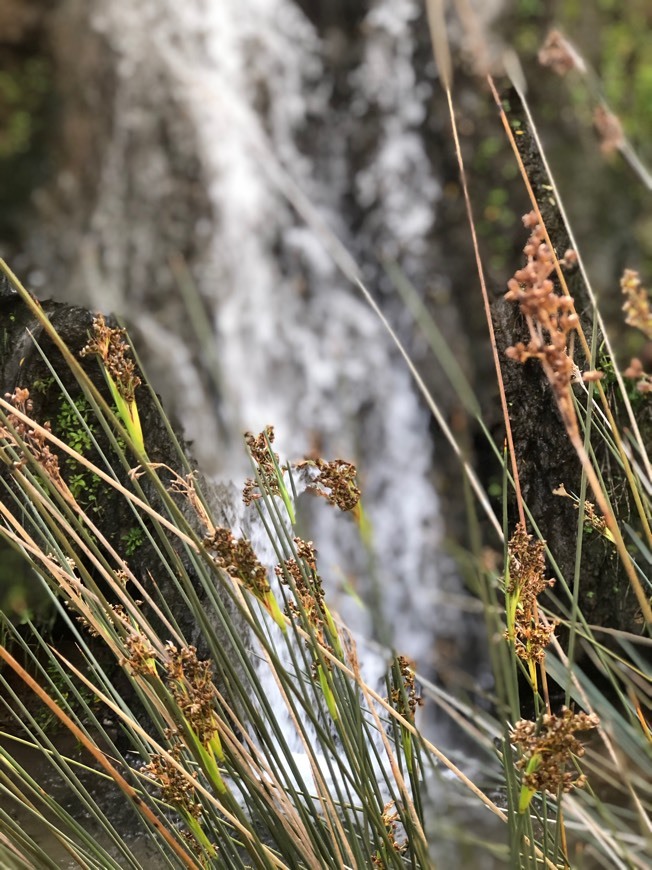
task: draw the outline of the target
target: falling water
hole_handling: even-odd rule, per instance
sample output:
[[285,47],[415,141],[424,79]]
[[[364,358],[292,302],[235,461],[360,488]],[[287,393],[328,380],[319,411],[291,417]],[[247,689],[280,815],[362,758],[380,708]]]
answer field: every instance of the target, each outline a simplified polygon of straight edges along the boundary
[[[433,451],[428,418],[409,375],[382,324],[328,254],[325,236],[332,232],[356,260],[360,273],[402,334],[410,333],[379,262],[397,262],[416,286],[422,286],[433,266],[431,238],[440,192],[422,132],[436,71],[416,58],[426,33],[421,0],[351,0],[354,36],[335,25],[316,26],[301,9],[329,18],[329,0],[90,0],[90,29],[104,40],[111,66],[110,101],[101,107],[111,121],[99,158],[99,179],[82,231],[59,220],[34,234],[32,257],[52,280],[47,293],[116,313],[126,319],[154,385],[185,429],[202,470],[214,479],[240,482],[249,471],[241,435],[274,424],[281,458],[300,458],[310,451],[355,461],[373,534],[372,554],[361,544],[355,523],[323,505],[301,499],[299,514],[318,547],[327,600],[361,636],[394,644],[429,674],[435,666],[435,641],[442,622],[450,635],[459,616],[442,602],[441,527],[437,497],[432,485]],[[263,559],[270,544],[238,507],[233,506],[233,527],[245,529]],[[299,214],[296,190],[310,202],[311,220]],[[64,193],[77,182],[66,174],[58,182]],[[365,665],[368,678],[377,663],[370,655]],[[274,712],[286,714],[280,698]]]
[[[186,427],[202,467],[215,476],[238,478],[247,472],[239,434],[274,423],[282,455],[298,459],[315,445],[326,456],[356,461],[373,530],[373,560],[364,552],[353,524],[318,504],[306,508],[325,578],[340,587],[350,582],[362,596],[382,598],[382,617],[373,625],[352,596],[340,596],[335,606],[361,631],[393,642],[429,669],[437,618],[439,522],[437,499],[429,480],[433,457],[427,419],[408,375],[377,318],[338,269],[324,248],[319,232],[302,222],[277,182],[289,176],[309,199],[317,216],[355,254],[374,281],[378,254],[397,259],[418,278],[439,193],[418,131],[431,85],[415,80],[415,30],[420,5],[414,0],[378,0],[366,15],[364,48],[347,74],[350,103],[334,108],[335,77],[327,61],[333,50],[292,0],[249,0],[165,2],[114,0],[98,5],[92,22],[117,55],[113,132],[104,157],[100,189],[84,248],[84,285],[93,304],[116,310],[136,326],[154,382]],[[196,247],[188,263],[193,285],[184,299],[169,278],[171,246],[156,238],[157,226],[191,218]],[[175,205],[176,178],[165,148],[175,153],[177,170],[195,173],[197,212]],[[378,133],[359,166],[352,165],[352,141],[371,115]],[[211,335],[210,345],[201,345],[186,310],[189,304]]]

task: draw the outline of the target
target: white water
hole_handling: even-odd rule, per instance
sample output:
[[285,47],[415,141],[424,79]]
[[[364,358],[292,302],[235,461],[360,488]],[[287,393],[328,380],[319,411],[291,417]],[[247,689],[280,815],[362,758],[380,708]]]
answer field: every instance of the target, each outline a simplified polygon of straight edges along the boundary
[[[431,174],[417,128],[424,116],[428,85],[417,85],[413,68],[414,40],[411,27],[420,5],[412,0],[379,0],[367,16],[365,50],[357,67],[349,75],[354,102],[336,117],[334,129],[318,143],[297,144],[308,129],[306,118],[328,133],[331,75],[322,58],[324,47],[310,24],[291,0],[249,0],[165,2],[114,0],[99,7],[94,21],[120,55],[115,111],[118,121],[105,168],[103,188],[92,231],[102,239],[105,278],[101,297],[135,322],[165,372],[156,385],[167,390],[194,441],[200,464],[213,473],[233,478],[245,473],[239,433],[274,424],[282,456],[300,458],[317,438],[323,456],[353,459],[359,468],[365,503],[374,528],[375,572],[386,622],[398,647],[429,670],[436,627],[438,503],[428,477],[433,458],[427,423],[404,365],[397,358],[378,320],[336,269],[314,232],[301,222],[274,183],[277,160],[305,192],[323,220],[352,248],[415,259],[423,253],[439,190]],[[197,288],[209,313],[221,395],[220,405],[204,388],[189,342],[187,326],[167,314],[168,300],[120,281],[125,252],[124,167],[137,140],[151,135],[152,92],[161,87],[161,100],[172,98],[197,152],[213,218],[200,220],[196,229],[206,240],[204,256],[192,266]],[[371,586],[369,564],[351,521],[320,505],[311,511],[325,580],[350,581],[364,598]],[[367,165],[352,177],[347,152],[347,123],[369,111],[380,113],[380,132]],[[170,181],[158,153],[142,164],[147,176],[140,195],[155,198]],[[351,597],[341,596],[334,604],[363,634],[373,631],[369,619]],[[363,234],[352,234],[344,200],[351,186],[366,216]],[[146,256],[149,228],[129,227]]]
[[[292,0],[109,0],[94,5],[93,23],[117,56],[112,135],[106,149],[97,204],[83,245],[87,302],[118,313],[137,328],[138,346],[155,386],[184,425],[202,469],[213,477],[239,482],[249,473],[240,435],[274,424],[280,457],[300,459],[316,444],[324,457],[353,460],[358,466],[365,507],[373,529],[373,557],[366,552],[353,521],[320,501],[299,505],[306,527],[302,533],[316,542],[328,602],[360,637],[378,640],[415,659],[420,670],[432,674],[438,625],[459,636],[441,600],[439,505],[430,480],[433,460],[427,417],[406,369],[378,319],[332,261],[318,233],[297,215],[279,186],[286,174],[308,198],[317,217],[357,256],[374,292],[382,275],[378,258],[398,260],[415,281],[427,274],[428,240],[440,191],[419,133],[432,83],[416,80],[414,60],[418,0],[376,0],[365,19],[361,52],[346,74],[349,97],[336,106],[332,46],[323,41]],[[199,327],[210,335],[202,345],[168,265],[177,238],[198,240],[189,264]],[[383,662],[361,646],[363,674],[375,684]],[[280,720],[287,714],[271,673],[260,673]],[[382,305],[401,320],[405,314],[384,285],[380,293]],[[355,143],[370,119],[375,125],[374,139],[362,149]],[[288,719],[288,742],[299,754],[303,748]],[[194,183],[202,209],[188,206],[188,190]],[[261,557],[264,537],[249,529]],[[380,601],[380,613],[358,602]]]

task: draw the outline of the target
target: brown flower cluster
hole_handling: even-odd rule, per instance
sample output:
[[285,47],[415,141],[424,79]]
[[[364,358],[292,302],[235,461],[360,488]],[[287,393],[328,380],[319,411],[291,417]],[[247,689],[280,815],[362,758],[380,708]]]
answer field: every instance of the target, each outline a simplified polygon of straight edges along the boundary
[[[299,538],[294,539],[299,559],[303,562],[303,569],[297,560],[293,558],[285,560],[275,567],[275,572],[281,583],[288,585],[287,574],[291,577],[296,589],[296,595],[308,621],[314,630],[317,641],[328,650],[332,649],[325,636],[325,618],[326,606],[324,600],[324,591],[321,579],[316,570],[316,550],[313,543]],[[285,611],[286,615],[292,619],[300,618],[301,610],[292,600],[286,604]],[[310,650],[310,642],[306,640],[306,645]]]
[[624,377],[635,379],[637,380],[636,389],[643,393],[652,392],[652,375],[645,372],[641,361],[637,358],[633,358],[628,367],[623,373]]
[[[272,426],[267,426],[263,432],[256,436],[249,432],[245,433],[245,440],[264,486],[267,492],[273,495],[281,495],[277,472],[277,466],[279,459],[277,454],[273,454],[269,446],[274,442],[274,430]],[[257,480],[248,478],[243,489],[243,499],[245,504],[249,505],[255,500],[261,497]]]
[[178,648],[171,642],[166,643],[166,652],[158,670],[157,663],[157,654],[144,634],[134,632],[125,639],[126,655],[120,662],[121,666],[128,666],[133,674],[148,679],[154,677],[160,681],[162,674],[180,712],[205,747],[218,732],[219,728],[214,705],[213,667],[211,661],[198,659],[196,647],[190,646]]
[[396,665],[400,674],[401,684],[392,689],[390,698],[388,700],[399,713],[411,722],[414,722],[416,711],[418,707],[423,705],[423,698],[416,692],[414,663],[404,656],[397,656]]
[[610,111],[606,105],[601,103],[595,107],[593,114],[593,124],[600,141],[600,149],[604,155],[610,155],[621,148],[625,143],[625,137],[622,125],[619,119],[614,113]]
[[[652,341],[652,308],[648,291],[641,283],[639,275],[635,270],[626,269],[621,279],[621,290],[626,299],[622,307],[626,315],[626,323],[638,329],[645,335],[647,339]],[[633,358],[628,367],[623,373],[625,377],[637,380],[636,389],[643,393],[652,392],[652,374],[646,373],[640,359]]]
[[523,216],[523,224],[532,231],[523,252],[527,255],[527,264],[516,272],[508,284],[507,300],[517,303],[526,321],[531,338],[527,344],[520,342],[506,350],[507,357],[522,363],[532,358],[539,359],[553,390],[561,413],[567,426],[577,427],[570,389],[575,366],[568,352],[569,338],[580,322],[571,297],[557,294],[551,276],[555,268],[553,253],[545,240],[545,231],[534,211]]
[[231,576],[241,579],[245,586],[257,596],[261,598],[270,591],[270,587],[265,567],[260,563],[249,540],[244,538],[236,539],[230,530],[223,528],[216,528],[213,534],[204,539],[204,545],[210,550],[215,551],[217,564]]
[[146,677],[157,676],[156,661],[156,654],[147,637],[143,634],[138,632],[130,634],[125,640],[126,655],[120,662],[121,667],[127,665],[134,675]]
[[584,507],[585,519],[591,526],[593,528],[601,534],[604,534],[607,529],[607,526],[605,518],[597,512],[594,504],[587,499],[584,503]]
[[551,68],[557,75],[563,76],[575,69],[582,73],[586,72],[586,67],[584,61],[572,45],[559,30],[553,29],[548,34],[545,41],[538,54],[539,63],[543,66]]
[[522,524],[518,523],[509,544],[509,582],[505,591],[511,594],[518,594],[520,603],[524,604],[530,604],[548,587],[552,585],[554,581],[545,578],[545,545],[543,541],[533,539],[532,535],[528,534]]
[[192,728],[201,743],[206,746],[219,731],[218,722],[214,707],[215,696],[213,682],[213,666],[209,660],[198,660],[196,647],[190,646],[179,649],[169,641],[166,645],[167,653],[165,663],[169,688],[181,712]]
[[[605,518],[599,514],[594,504],[586,498],[583,504],[585,524],[589,525],[599,533],[607,536],[608,529]],[[573,495],[567,491],[563,483],[552,491],[554,495],[571,499],[576,510],[580,509],[580,501],[578,497]]]
[[[407,853],[409,846],[407,838],[399,842],[398,837],[399,823],[400,817],[398,813],[395,809],[395,802],[391,801],[383,806],[382,820],[392,847],[398,854],[403,855]],[[387,864],[379,853],[372,858],[372,866],[376,868],[385,868]]]
[[529,720],[521,720],[515,724],[511,741],[521,751],[521,757],[517,763],[518,768],[525,771],[523,775],[523,786],[536,791],[546,791],[556,794],[561,787],[566,793],[575,787],[582,787],[586,780],[585,776],[566,769],[573,757],[583,757],[584,747],[575,736],[575,732],[591,730],[599,725],[599,719],[593,714],[573,713],[570,709],[563,707],[559,715],[544,714],[539,724]]
[[[65,486],[61,474],[57,455],[51,451],[47,438],[44,434],[36,430],[13,414],[9,414],[7,419],[9,423],[27,446],[32,456],[43,469],[49,479],[61,486]],[[9,402],[19,411],[28,416],[33,413],[33,406],[28,388],[16,388],[12,394],[5,394],[5,399]],[[6,442],[7,446],[18,447],[15,439],[7,427],[0,427],[0,438]],[[45,430],[50,431],[50,424],[47,422],[42,425]]]
[[332,504],[344,512],[354,510],[359,503],[361,492],[357,485],[357,471],[354,464],[345,460],[337,459],[328,462],[321,458],[305,460],[297,464],[297,469],[316,468],[318,472],[317,476],[308,483],[307,489],[327,499]]
[[202,814],[201,806],[195,798],[195,789],[192,779],[197,779],[197,775],[194,771],[191,779],[179,770],[165,757],[161,755],[153,755],[149,763],[143,766],[143,771],[154,781],[161,791],[161,797],[165,801],[197,819]]
[[81,351],[80,356],[84,357],[94,355],[99,356],[105,368],[113,380],[121,396],[129,403],[135,402],[135,389],[142,383],[136,372],[135,364],[130,357],[130,349],[128,344],[125,340],[125,330],[108,326],[103,315],[99,314],[93,318],[93,336]]
[[508,545],[509,563],[509,578],[505,590],[507,595],[515,599],[513,634],[508,630],[505,635],[510,640],[514,641],[516,654],[522,659],[535,662],[542,661],[555,628],[555,624],[545,625],[542,621],[537,608],[537,597],[547,588],[554,584],[554,580],[545,577],[545,547],[542,541],[534,540],[519,522]]
[[626,323],[642,331],[648,339],[652,340],[652,308],[647,290],[641,283],[639,275],[635,270],[625,269],[620,283],[622,292],[625,297],[625,301],[622,307],[626,315]]

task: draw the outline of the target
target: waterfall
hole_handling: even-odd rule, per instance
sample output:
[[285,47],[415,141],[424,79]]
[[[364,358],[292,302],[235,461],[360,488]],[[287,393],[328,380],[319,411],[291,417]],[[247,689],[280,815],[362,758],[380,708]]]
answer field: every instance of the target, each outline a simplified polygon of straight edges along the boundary
[[[357,11],[356,32],[349,38],[335,27],[318,27],[293,0],[187,0],[183,4],[165,0],[112,0],[91,5],[91,28],[108,46],[114,67],[110,132],[101,156],[98,187],[74,262],[70,259],[65,284],[75,299],[122,315],[138,336],[137,344],[154,384],[185,429],[202,468],[212,476],[239,480],[248,472],[240,433],[274,424],[281,456],[294,459],[315,448],[328,458],[341,457],[356,462],[373,533],[373,559],[365,552],[354,524],[320,503],[302,506],[309,534],[317,543],[329,601],[360,634],[393,643],[431,673],[438,622],[442,620],[438,547],[441,533],[437,498],[431,482],[433,458],[427,418],[407,371],[376,316],[333,263],[314,227],[305,225],[278,185],[285,172],[309,199],[316,214],[358,259],[362,274],[406,335],[405,312],[396,304],[378,260],[398,261],[409,277],[419,284],[432,268],[429,240],[440,193],[421,133],[434,78],[434,66],[417,75],[415,57],[426,31],[418,0],[379,0]],[[363,599],[381,602],[376,616],[340,590],[350,584]]]

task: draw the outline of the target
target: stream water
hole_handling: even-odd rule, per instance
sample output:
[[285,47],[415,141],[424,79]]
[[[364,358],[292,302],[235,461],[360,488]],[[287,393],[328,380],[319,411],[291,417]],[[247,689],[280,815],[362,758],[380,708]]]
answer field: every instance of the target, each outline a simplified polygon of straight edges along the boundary
[[[316,231],[303,222],[280,189],[286,172],[310,201],[316,215],[356,255],[373,283],[379,278],[378,257],[397,258],[412,279],[422,277],[439,193],[419,131],[432,82],[415,74],[416,29],[424,26],[417,0],[377,0],[364,17],[364,38],[350,60],[335,31],[318,32],[292,0],[232,0],[219,4],[194,0],[185,3],[116,0],[99,6],[93,21],[118,54],[113,130],[87,243],[94,252],[98,273],[89,273],[90,302],[115,310],[136,326],[153,381],[183,422],[204,471],[237,480],[247,472],[240,433],[274,424],[281,455],[297,459],[311,449],[357,462],[373,533],[373,558],[360,546],[354,526],[320,506],[305,510],[309,532],[318,544],[325,579],[331,578],[330,600],[348,583],[377,610],[364,612],[351,596],[339,595],[334,604],[361,633],[395,644],[429,671],[438,617],[440,525],[437,498],[430,481],[433,458],[427,418],[408,375],[377,318],[338,271]],[[165,118],[172,111],[173,146],[193,159],[208,206],[193,222],[202,249],[188,265],[191,282],[180,305],[178,284],[152,286],[156,209],[175,183],[153,113]],[[374,135],[361,156],[359,139],[368,124]],[[126,187],[133,181],[139,191],[137,204]],[[348,95],[342,104],[342,79]]]

